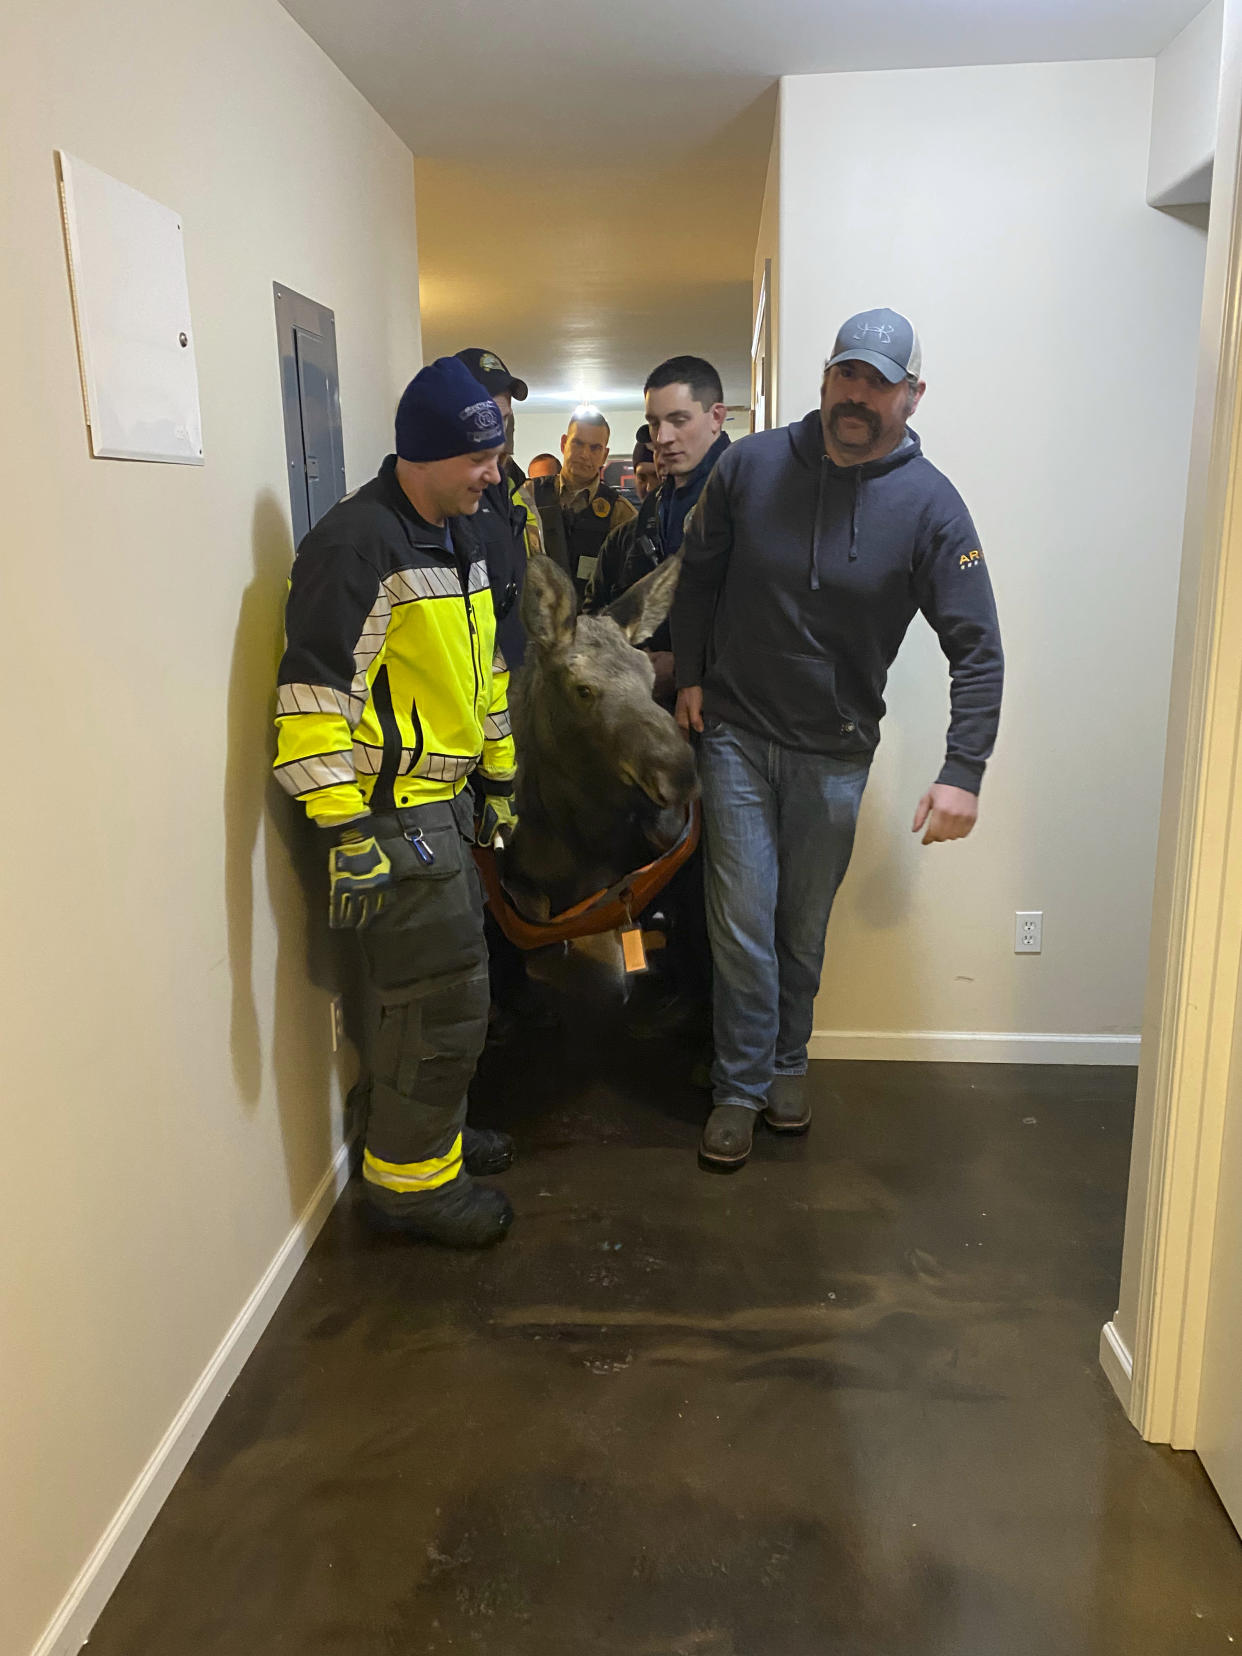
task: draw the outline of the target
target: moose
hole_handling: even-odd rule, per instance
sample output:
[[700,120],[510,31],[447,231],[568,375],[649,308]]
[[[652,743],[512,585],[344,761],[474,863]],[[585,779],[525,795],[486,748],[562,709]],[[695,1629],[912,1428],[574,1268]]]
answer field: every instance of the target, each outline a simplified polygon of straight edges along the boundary
[[575,586],[552,558],[539,556],[528,565],[521,614],[528,637],[527,655],[514,691],[511,710],[518,761],[516,799],[519,821],[503,859],[503,879],[510,896],[528,917],[545,921],[668,851],[681,836],[697,785],[693,754],[670,714],[652,700],[653,668],[639,645],[654,633],[669,612],[680,571],[680,557],[666,561],[599,614],[578,614]]

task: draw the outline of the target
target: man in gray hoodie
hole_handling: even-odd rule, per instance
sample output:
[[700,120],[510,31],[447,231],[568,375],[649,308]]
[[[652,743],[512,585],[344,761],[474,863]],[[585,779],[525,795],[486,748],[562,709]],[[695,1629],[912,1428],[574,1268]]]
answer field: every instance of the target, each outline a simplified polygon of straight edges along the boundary
[[887,673],[916,610],[932,624],[950,664],[951,712],[945,763],[917,807],[914,824],[926,843],[963,838],[975,824],[979,786],[997,731],[1004,665],[993,597],[978,537],[961,496],[927,460],[907,423],[924,393],[918,336],[907,318],[885,308],[858,314],[843,325],[825,369],[820,407],[796,424],[746,437],[720,457],[685,534],[683,569],[672,615],[680,725],[697,736],[704,816],[708,921],[715,969],[713,1103],[699,1155],[713,1169],[734,1169],[746,1162],[758,1113],[776,1132],[803,1133],[811,1122],[805,1084],[808,1045],[831,905],[851,855],[856,820],[879,732]]

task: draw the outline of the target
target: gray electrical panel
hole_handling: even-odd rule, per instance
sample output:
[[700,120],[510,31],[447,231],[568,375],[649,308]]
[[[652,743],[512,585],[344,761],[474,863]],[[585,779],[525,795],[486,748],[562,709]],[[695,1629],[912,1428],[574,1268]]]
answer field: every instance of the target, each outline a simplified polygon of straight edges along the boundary
[[339,396],[334,312],[277,283],[274,290],[294,544],[298,545],[311,528],[346,492]]

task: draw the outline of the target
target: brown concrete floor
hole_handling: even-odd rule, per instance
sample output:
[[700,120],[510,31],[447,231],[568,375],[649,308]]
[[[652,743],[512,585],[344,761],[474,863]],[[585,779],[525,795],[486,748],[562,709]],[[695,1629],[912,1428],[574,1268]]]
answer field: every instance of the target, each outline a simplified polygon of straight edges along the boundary
[[684,1050],[625,1042],[610,1014],[576,1002],[566,1034],[488,1054],[477,1116],[514,1127],[524,1158],[504,1179],[520,1220],[498,1252],[463,1256],[371,1238],[348,1191],[93,1633],[89,1656],[412,1656],[463,1651],[499,1656],[1183,1656],[1242,1649],[1242,1549],[1195,1458],[1144,1445],[1129,1427],[1096,1364],[1099,1328],[1115,1307],[1133,1090],[1132,1070],[858,1063],[813,1066],[820,1104],[807,1140],[760,1139],[750,1167],[732,1178],[703,1174],[694,1159],[703,1099],[686,1085]]

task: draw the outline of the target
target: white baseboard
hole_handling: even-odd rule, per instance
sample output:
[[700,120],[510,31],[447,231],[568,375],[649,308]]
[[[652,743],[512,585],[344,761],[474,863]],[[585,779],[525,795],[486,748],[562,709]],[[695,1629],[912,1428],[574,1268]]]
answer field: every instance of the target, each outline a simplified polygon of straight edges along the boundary
[[1004,1032],[942,1031],[849,1031],[815,1030],[809,1042],[810,1059],[1004,1063],[1027,1064],[1138,1065],[1140,1036]]
[[1100,1364],[1128,1416],[1130,1412],[1133,1378],[1133,1360],[1132,1355],[1118,1332],[1114,1321],[1110,1321],[1102,1327],[1100,1345]]
[[264,1274],[233,1323],[80,1572],[31,1656],[76,1656],[230,1387],[235,1381],[288,1288],[349,1177],[353,1140],[345,1140]]

